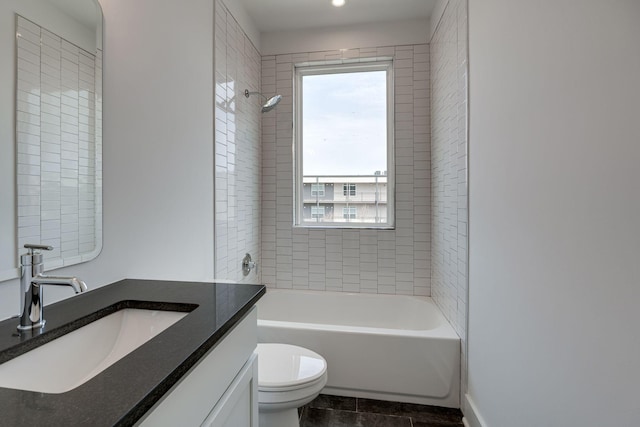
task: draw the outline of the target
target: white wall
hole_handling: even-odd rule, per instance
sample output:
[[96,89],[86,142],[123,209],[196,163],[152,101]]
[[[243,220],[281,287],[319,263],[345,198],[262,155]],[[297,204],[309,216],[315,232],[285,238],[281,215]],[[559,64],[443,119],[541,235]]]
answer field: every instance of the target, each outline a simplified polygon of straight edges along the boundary
[[[102,252],[95,261],[58,270],[56,274],[74,274],[84,279],[91,289],[125,277],[195,280],[211,280],[213,275],[213,3],[208,0],[198,0],[159,2],[152,0],[101,0],[105,19],[104,85],[104,244]],[[16,280],[0,283],[0,319],[18,313],[18,284]],[[70,295],[68,289],[47,289],[45,303]]]
[[[277,108],[263,115],[262,138],[263,142],[262,279],[270,287],[352,292],[421,295],[430,295],[430,137],[428,129],[429,117],[429,46],[425,44],[382,47],[366,47],[340,51],[305,52],[262,57],[262,88],[264,93],[279,93],[284,97]],[[355,229],[313,229],[293,227],[293,163],[291,146],[293,134],[293,70],[296,63],[376,57],[393,57],[395,86],[395,176],[396,226],[395,230]]]
[[[261,106],[263,99],[255,94],[246,99],[243,92],[247,89],[251,92],[260,91],[261,79],[261,56],[235,17],[223,3],[218,1],[216,5],[215,46],[215,235],[215,279],[239,282],[260,283],[261,277],[260,245],[261,199]],[[245,276],[242,270],[242,260],[247,252],[259,266]]]
[[431,41],[436,31],[446,8],[449,3],[449,0],[436,0],[432,10],[431,15],[429,18],[429,40]]
[[257,50],[261,50],[261,35],[253,20],[246,11],[241,1],[235,0],[224,0],[223,3],[227,10],[233,17],[236,22],[242,29],[246,36],[251,42]]
[[432,181],[431,220],[431,295],[461,338],[461,354],[462,390],[466,389],[466,351],[468,276],[467,278],[468,240],[467,157],[468,149],[467,127],[468,73],[467,0],[450,0],[441,11],[442,15],[430,43],[431,113],[431,175]]
[[[213,270],[213,27],[213,4],[208,0],[171,1],[160,3],[150,0],[132,2],[124,0],[103,0],[106,25],[104,111],[104,140],[105,256],[110,268],[122,267],[122,276],[148,277],[171,279],[211,279]],[[121,262],[109,263],[111,255]]]
[[432,297],[460,336],[464,339],[466,328],[467,306],[467,114],[467,39],[466,0],[450,0],[430,45],[431,101],[431,133],[432,213],[431,268]]
[[594,0],[554,2],[552,8],[541,8],[538,3],[524,0],[469,1],[470,47],[470,253],[469,396],[486,426],[634,426],[639,422],[640,298],[640,199],[638,169],[640,158],[640,49],[640,2],[629,0],[605,2]]
[[273,55],[302,52],[311,52],[379,46],[389,46],[423,44],[428,42],[428,34],[429,21],[425,19],[408,20],[337,27],[262,33],[260,50],[263,55]]

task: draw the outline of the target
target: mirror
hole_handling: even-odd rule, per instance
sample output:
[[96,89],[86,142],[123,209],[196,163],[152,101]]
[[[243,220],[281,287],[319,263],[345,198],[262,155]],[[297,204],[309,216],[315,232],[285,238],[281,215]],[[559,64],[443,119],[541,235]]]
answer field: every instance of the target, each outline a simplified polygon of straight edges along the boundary
[[0,104],[0,281],[18,277],[18,254],[23,252],[23,243],[41,243],[53,246],[55,252],[47,256],[47,270],[91,260],[99,254],[102,244],[102,15],[98,0],[2,0],[0,7]]

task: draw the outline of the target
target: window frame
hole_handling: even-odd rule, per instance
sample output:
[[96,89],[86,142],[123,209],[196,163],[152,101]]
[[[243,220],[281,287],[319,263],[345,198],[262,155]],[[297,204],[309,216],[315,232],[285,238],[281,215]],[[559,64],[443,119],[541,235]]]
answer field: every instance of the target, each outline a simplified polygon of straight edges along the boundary
[[355,183],[351,183],[347,182],[348,183],[343,183],[343,196],[348,198],[351,197],[355,197],[357,194],[357,187]]
[[344,206],[343,209],[343,219],[345,219],[348,221],[357,219],[357,206]]
[[[395,109],[394,78],[394,65],[393,58],[366,59],[311,62],[294,65],[293,88],[294,107],[293,142],[293,210],[294,227],[307,228],[322,228],[326,229],[335,228],[358,229],[395,229],[395,129],[394,125]],[[303,98],[303,90],[302,81],[304,76],[310,75],[333,74],[340,74],[367,71],[386,71],[387,131],[387,161],[386,168],[387,188],[386,215],[387,221],[383,223],[324,222],[304,222],[303,214],[304,204],[303,162],[302,158],[303,146],[302,130]]]
[[[310,206],[311,210],[310,211],[310,215],[311,219],[317,219],[324,218],[326,214],[326,206],[322,205],[318,206]],[[318,212],[314,213],[314,209],[317,210],[322,209],[322,210],[321,214],[317,213]]]

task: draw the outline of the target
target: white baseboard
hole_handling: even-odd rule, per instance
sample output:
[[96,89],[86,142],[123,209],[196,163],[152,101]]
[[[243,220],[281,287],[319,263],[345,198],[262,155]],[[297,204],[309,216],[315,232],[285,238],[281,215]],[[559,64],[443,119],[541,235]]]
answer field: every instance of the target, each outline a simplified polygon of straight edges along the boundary
[[464,394],[463,414],[463,424],[467,427],[488,427],[480,415],[476,406],[469,394]]

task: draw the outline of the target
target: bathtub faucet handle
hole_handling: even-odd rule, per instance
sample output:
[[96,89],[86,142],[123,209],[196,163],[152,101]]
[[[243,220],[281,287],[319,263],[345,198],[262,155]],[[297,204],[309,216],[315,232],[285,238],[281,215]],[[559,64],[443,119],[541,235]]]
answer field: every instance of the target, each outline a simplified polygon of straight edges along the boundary
[[252,269],[256,268],[257,264],[253,261],[251,256],[248,252],[246,254],[242,261],[242,271],[244,276],[248,275]]

